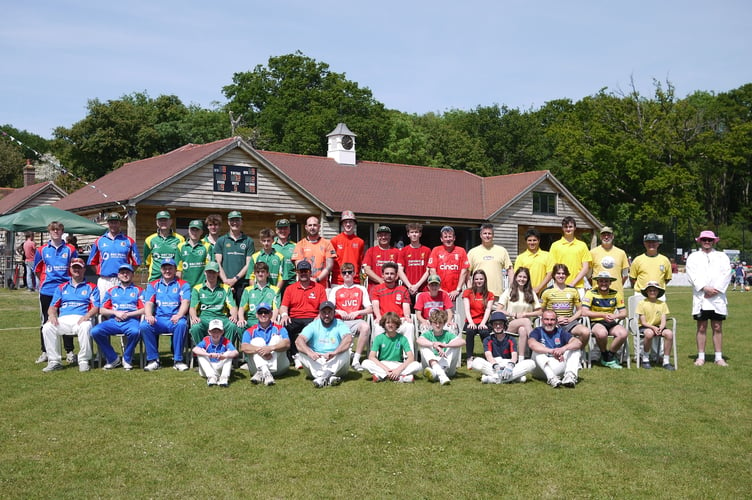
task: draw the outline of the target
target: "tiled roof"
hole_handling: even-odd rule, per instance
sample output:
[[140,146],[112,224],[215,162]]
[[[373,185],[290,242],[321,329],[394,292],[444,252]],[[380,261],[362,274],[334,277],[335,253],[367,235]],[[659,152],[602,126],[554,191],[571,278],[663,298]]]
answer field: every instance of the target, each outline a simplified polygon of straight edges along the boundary
[[465,171],[377,162],[361,161],[355,166],[340,165],[330,158],[263,151],[258,151],[262,156],[334,211],[351,210],[361,214],[387,214],[421,216],[439,218],[475,219],[482,218],[482,178]]
[[115,202],[123,202],[136,198],[200,162],[204,159],[219,153],[232,144],[239,140],[236,138],[229,138],[202,145],[189,144],[165,154],[146,159],[128,163],[69,195],[53,205],[59,208],[64,209],[76,209],[106,205],[111,205]]
[[[354,165],[340,165],[332,158],[265,151],[255,151],[259,156],[293,181],[335,213],[350,209],[359,214],[404,215],[433,218],[484,220],[525,192],[529,187],[550,175],[549,171],[538,171],[484,178],[465,171],[369,161],[362,161]],[[229,138],[203,145],[190,144],[160,156],[128,163],[56,203],[56,207],[64,209],[78,209],[108,205],[138,198],[191,168],[205,164],[210,158],[219,156],[235,147],[251,148],[238,138]]]
[[13,212],[28,200],[50,188],[52,188],[61,193],[61,196],[64,196],[64,192],[51,181],[45,181],[47,182],[38,183],[16,189],[14,189],[5,196],[0,199],[0,215],[4,215]]

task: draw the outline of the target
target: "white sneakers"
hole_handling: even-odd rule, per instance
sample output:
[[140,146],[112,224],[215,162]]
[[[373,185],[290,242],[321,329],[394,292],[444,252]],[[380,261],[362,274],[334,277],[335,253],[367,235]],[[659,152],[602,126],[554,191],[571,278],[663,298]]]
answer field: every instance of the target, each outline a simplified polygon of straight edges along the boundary
[[90,370],[90,366],[88,361],[82,361],[78,363],[80,373],[81,372],[86,372]]
[[160,369],[160,365],[158,361],[151,361],[144,367],[144,371],[156,371]]
[[45,363],[49,360],[48,359],[46,352],[42,352],[35,362],[37,364]]
[[424,376],[427,380],[432,381],[438,381],[442,385],[449,385],[451,382],[449,378],[441,367],[435,366],[434,364],[435,368],[426,367],[424,370]]
[[175,362],[173,368],[178,371],[182,371],[180,372],[186,371],[189,369],[188,365],[183,362],[179,361],[180,362]]
[[482,375],[481,380],[482,384],[498,384],[501,382],[499,378],[495,376],[491,375]]
[[50,361],[45,368],[42,369],[42,372],[50,372],[60,370],[64,369],[63,368],[62,364],[58,362],[54,361]]
[[105,370],[111,370],[118,367],[122,365],[122,361],[120,357],[118,356],[112,363],[108,363],[103,366],[104,371]]
[[574,388],[577,382],[577,375],[576,375],[572,372],[566,372],[562,380],[562,385],[565,387],[570,388]]

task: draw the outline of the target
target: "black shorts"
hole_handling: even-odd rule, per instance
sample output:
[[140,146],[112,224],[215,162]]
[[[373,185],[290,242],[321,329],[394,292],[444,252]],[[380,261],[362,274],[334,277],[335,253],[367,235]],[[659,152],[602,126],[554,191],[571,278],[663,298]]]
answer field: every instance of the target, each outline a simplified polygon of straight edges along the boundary
[[[619,322],[599,321],[597,322],[593,322],[592,324],[593,326],[597,324],[604,326],[606,328],[607,332],[610,332],[613,328],[619,324]],[[592,325],[591,328],[592,330]]]
[[693,319],[700,321],[707,320],[711,320],[722,321],[726,319],[726,315],[722,315],[713,310],[700,310],[702,311],[698,314],[693,315]]

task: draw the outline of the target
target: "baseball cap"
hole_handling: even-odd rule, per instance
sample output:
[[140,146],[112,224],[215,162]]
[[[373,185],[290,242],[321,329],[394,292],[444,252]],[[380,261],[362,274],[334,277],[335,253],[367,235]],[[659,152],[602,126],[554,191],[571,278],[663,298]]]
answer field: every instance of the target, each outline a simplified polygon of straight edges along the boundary
[[85,263],[83,259],[79,258],[73,258],[70,263],[70,267],[76,266],[85,267]]
[[172,258],[165,258],[161,263],[161,267],[168,265],[176,266],[177,267],[176,261]]
[[440,284],[441,282],[441,278],[437,275],[433,274],[428,277],[427,282],[428,284],[432,284],[435,283]]
[[106,221],[122,221],[122,217],[118,213],[114,212],[110,213],[109,213],[106,218]]
[[173,217],[172,216],[169,211],[159,211],[156,215],[155,219],[170,219]]
[[219,272],[219,265],[217,262],[211,261],[205,265],[204,269],[205,273],[207,271],[212,271]]
[[230,211],[228,215],[228,219],[237,218],[242,218],[242,215],[240,211]]
[[335,305],[330,301],[324,301],[324,302],[320,304],[319,309],[320,311],[326,308],[330,308],[334,310],[335,309]]
[[378,233],[391,233],[391,228],[388,226],[382,225],[378,227],[377,232]]
[[266,302],[260,302],[256,308],[256,312],[262,311],[264,310],[270,312],[272,311],[272,308],[270,304]]
[[132,272],[134,271],[134,269],[130,264],[126,263],[122,264],[121,264],[118,269],[119,272],[125,269]]
[[601,228],[600,232],[601,234],[606,233],[612,233],[613,235],[614,231],[613,228],[612,228],[609,226],[605,226]]
[[198,219],[190,221],[188,228],[196,228],[204,230],[203,229],[203,222],[200,220],[196,220]]
[[212,330],[217,329],[224,331],[224,326],[222,321],[218,319],[214,319],[210,321],[208,326],[208,330]]
[[288,219],[284,218],[282,219],[277,220],[275,226],[279,228],[280,227],[288,227],[290,226],[290,222]]
[[306,260],[302,260],[297,264],[296,269],[299,270],[311,270],[311,263]]
[[660,239],[657,234],[653,233],[648,233],[644,235],[643,241],[656,241],[660,242]]
[[347,210],[342,212],[341,217],[341,221],[350,220],[356,221],[357,220],[355,216],[354,212]]

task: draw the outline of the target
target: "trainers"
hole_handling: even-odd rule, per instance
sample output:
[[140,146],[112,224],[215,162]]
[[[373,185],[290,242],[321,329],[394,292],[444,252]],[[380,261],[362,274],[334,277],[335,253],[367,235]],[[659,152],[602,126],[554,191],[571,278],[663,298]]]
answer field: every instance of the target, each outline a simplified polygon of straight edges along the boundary
[[42,352],[35,362],[37,364],[45,363],[49,360],[48,359],[46,352]]
[[68,352],[66,356],[66,362],[70,364],[77,364],[77,356],[76,354],[72,352]]
[[294,360],[294,364],[295,368],[299,370],[303,368],[303,365],[299,358],[299,356],[297,353],[294,357],[293,355]]
[[498,377],[491,375],[482,375],[481,380],[482,384],[496,384],[500,383],[500,379]]
[[257,370],[255,374],[251,377],[250,381],[254,384],[258,384],[262,383],[263,379],[263,375],[261,371],[262,370]]
[[103,366],[104,371],[105,370],[111,370],[118,367],[122,365],[122,362],[120,357],[118,356],[113,362],[109,362]]
[[183,371],[187,371],[189,369],[188,365],[180,361],[179,361],[175,363],[173,367],[175,370],[183,372]]
[[443,376],[439,376],[439,381],[440,385],[444,386],[445,385],[450,385],[451,381],[448,376],[444,375]]
[[474,358],[471,357],[467,358],[467,368],[468,370],[472,370],[472,367],[473,359]]
[[574,373],[570,372],[566,372],[562,380],[562,385],[565,387],[570,388],[574,388],[577,382],[577,377]]
[[315,378],[313,379],[313,383],[314,387],[318,388],[322,388],[326,386],[327,384],[327,380],[322,377],[318,377],[320,378]]
[[695,361],[694,364],[696,366],[703,366],[705,362],[705,360],[698,357]]
[[602,366],[607,367],[613,369],[622,369],[622,367],[619,362],[615,359],[612,359],[608,361],[601,359],[601,362]]
[[374,374],[373,376],[372,374],[372,381],[378,383],[378,382],[382,382],[384,379]]
[[226,388],[229,386],[228,379],[229,378],[224,377],[220,377],[218,384],[221,387]]
[[148,362],[146,366],[144,367],[144,371],[148,371],[150,372],[155,371],[160,369],[160,365],[158,361],[150,361],[152,362]]
[[399,383],[411,383],[414,381],[414,377],[411,373],[410,375],[401,375],[398,380]]
[[333,375],[329,377],[328,381],[328,385],[333,386],[337,386],[341,384],[342,380],[340,377]]
[[133,369],[133,365],[129,362],[128,362],[123,359],[122,360],[122,365],[124,369],[124,370],[129,371]]
[[674,366],[670,363],[665,363],[667,364],[662,365],[662,369],[663,368],[669,371],[674,371],[676,370]]
[[47,366],[41,370],[44,372],[49,372],[63,369],[63,365],[59,362],[53,361],[49,361]]
[[245,370],[249,370],[249,367],[247,363],[244,363],[239,366],[239,369],[245,371]]
[[263,380],[263,382],[265,386],[270,386],[275,385],[275,380],[272,375],[272,374],[268,372],[264,375]]
[[437,378],[432,369],[428,367],[426,367],[423,373],[425,378],[429,381],[436,381]]
[[727,362],[723,359],[722,358],[720,359],[715,361],[715,364],[719,366],[726,367],[728,366]]
[[353,361],[352,365],[351,365],[354,370],[358,372],[362,372],[365,370],[362,366],[360,362],[361,361]]
[[88,362],[89,361],[80,361],[82,362],[78,363],[80,373],[81,372],[86,372],[90,370],[90,366]]
[[558,388],[560,387],[562,383],[561,379],[557,376],[555,376],[547,380],[547,384],[551,386],[553,388]]
[[216,386],[217,384],[217,382],[216,378],[212,377],[208,377],[210,378],[207,378],[207,386],[209,387]]
[[648,361],[642,361],[641,365],[641,368],[646,369],[651,369],[652,367],[651,363]]
[[525,383],[527,381],[527,377],[525,376],[523,376],[518,379],[519,384],[520,383]]

